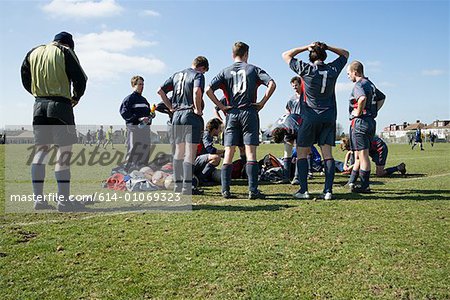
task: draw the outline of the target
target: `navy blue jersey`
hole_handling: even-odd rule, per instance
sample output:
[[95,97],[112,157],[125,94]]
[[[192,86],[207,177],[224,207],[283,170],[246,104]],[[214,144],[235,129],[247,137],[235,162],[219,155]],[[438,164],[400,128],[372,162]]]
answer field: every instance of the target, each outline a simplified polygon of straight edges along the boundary
[[274,126],[272,130],[276,128],[283,128],[287,130],[287,134],[285,136],[285,142],[290,142],[296,139],[297,134],[298,130],[299,127],[302,122],[302,119],[300,115],[296,114],[285,114],[275,122]]
[[421,136],[421,129],[419,128],[417,128],[415,133],[415,137],[418,138],[422,137]]
[[288,110],[290,114],[296,114],[300,115],[301,113],[301,107],[303,104],[304,99],[303,94],[302,92],[299,97],[297,94],[294,94],[288,101],[285,108]]
[[253,103],[257,102],[257,89],[263,83],[266,87],[272,79],[265,71],[258,67],[244,62],[235,62],[234,64],[224,69],[216,76],[212,80],[210,85],[212,90],[222,89],[227,102],[227,106],[231,106],[237,108],[249,107]]
[[356,109],[358,105],[358,99],[363,96],[367,97],[366,98],[365,106],[362,111],[362,114],[358,117],[369,117],[376,118],[377,114],[377,102],[385,99],[385,95],[375,87],[375,85],[367,78],[362,78],[360,81],[356,82],[353,88],[350,99],[349,103],[349,107],[350,119],[354,118],[351,113],[352,113],[353,109]]
[[344,56],[340,56],[332,62],[327,64],[323,63],[316,64],[306,63],[295,58],[290,61],[290,68],[303,79],[305,87],[305,96],[306,98],[305,105],[306,114],[311,110],[317,114],[321,114],[327,112],[330,117],[336,118],[336,106],[335,85],[338,77],[347,62],[347,58]]
[[202,92],[204,91],[205,81],[203,74],[191,68],[188,68],[172,75],[160,88],[166,93],[173,91],[171,99],[172,103],[172,107],[176,110],[182,110],[192,108],[194,107],[194,88],[198,87],[201,88]]
[[139,125],[139,118],[144,117],[149,117],[150,111],[150,105],[146,99],[140,93],[134,92],[126,97],[123,101],[120,107],[120,113],[123,118],[126,122],[126,124],[133,125]]
[[284,128],[291,132],[296,132],[302,121],[301,116],[297,114],[285,114],[276,121],[274,125],[273,129],[278,128]]

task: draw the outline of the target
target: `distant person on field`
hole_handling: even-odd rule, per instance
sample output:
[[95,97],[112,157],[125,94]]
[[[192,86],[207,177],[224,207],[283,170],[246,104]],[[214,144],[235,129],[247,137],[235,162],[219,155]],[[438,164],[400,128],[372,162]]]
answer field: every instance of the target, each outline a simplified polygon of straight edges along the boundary
[[420,150],[422,151],[424,150],[423,145],[422,135],[421,128],[419,127],[416,129],[414,143],[411,149],[415,149],[413,148],[418,144],[420,144]]

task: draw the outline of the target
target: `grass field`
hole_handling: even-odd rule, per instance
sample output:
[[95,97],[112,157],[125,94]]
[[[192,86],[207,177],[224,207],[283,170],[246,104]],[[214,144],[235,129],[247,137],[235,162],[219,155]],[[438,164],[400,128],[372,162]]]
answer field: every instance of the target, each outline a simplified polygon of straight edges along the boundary
[[[169,298],[266,299],[450,299],[450,238],[450,144],[438,144],[432,149],[428,144],[425,151],[412,150],[406,145],[390,145],[388,167],[404,160],[408,173],[405,177],[399,175],[388,178],[372,178],[373,195],[352,195],[343,185],[347,177],[336,175],[334,190],[335,200],[293,200],[291,196],[297,186],[268,184],[259,186],[270,197],[266,200],[246,200],[247,190],[245,181],[238,181],[231,189],[243,199],[225,200],[219,197],[219,187],[207,187],[205,196],[193,196],[193,212],[87,213],[66,214],[48,213],[5,213],[5,186],[1,184],[0,247],[0,299],[165,299]],[[95,187],[108,175],[111,167],[105,165],[89,175],[96,179]],[[316,176],[310,183],[310,192],[315,195],[321,193],[324,177]],[[262,145],[258,150],[260,156],[269,152],[281,156],[281,145]],[[0,181],[5,182],[5,148],[0,144]],[[54,189],[53,172],[48,168],[46,191]],[[22,185],[30,190],[29,172],[26,168]],[[89,192],[82,183],[75,183],[74,189]],[[335,150],[336,158],[342,160],[343,152]],[[83,174],[82,169],[74,172],[74,179]]]

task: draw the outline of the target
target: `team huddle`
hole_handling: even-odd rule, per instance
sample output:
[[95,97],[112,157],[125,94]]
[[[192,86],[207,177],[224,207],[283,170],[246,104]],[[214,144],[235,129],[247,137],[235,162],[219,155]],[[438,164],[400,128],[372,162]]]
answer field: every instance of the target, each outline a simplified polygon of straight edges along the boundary
[[[232,51],[234,63],[217,74],[206,88],[205,93],[216,106],[216,111],[222,111],[225,115],[223,142],[225,149],[223,153],[215,148],[212,143],[213,137],[219,135],[221,126],[219,119],[210,120],[202,138],[203,121],[202,117],[204,105],[202,95],[205,88],[204,73],[208,71],[209,63],[205,57],[199,56],[193,62],[192,67],[175,73],[157,90],[166,108],[174,114],[171,123],[172,127],[189,126],[191,131],[172,129],[175,144],[174,169],[175,191],[185,194],[202,194],[201,190],[192,186],[191,178],[193,174],[198,174],[202,178],[206,179],[219,163],[223,154],[223,162],[221,173],[221,192],[224,199],[232,198],[231,185],[232,160],[237,145],[241,155],[245,160],[245,169],[248,179],[249,199],[264,199],[265,195],[258,189],[258,179],[259,169],[256,157],[260,129],[258,112],[264,107],[276,88],[275,81],[261,68],[248,63],[249,53],[249,46],[241,41],[233,45]],[[297,151],[294,182],[301,187],[293,196],[298,199],[307,199],[311,197],[308,191],[308,177],[311,173],[311,163],[308,159],[314,149],[313,145],[317,144],[322,151],[325,182],[321,198],[328,200],[333,198],[333,185],[336,167],[332,152],[336,137],[336,119],[337,115],[335,89],[337,78],[347,63],[349,52],[343,49],[332,47],[320,42],[316,42],[309,45],[289,50],[282,54],[283,59],[297,75],[290,82],[296,94],[286,104],[286,114],[271,133],[275,142],[284,142],[285,148],[283,160],[283,183],[290,183],[292,158],[292,147],[296,145]],[[369,177],[371,169],[370,150],[375,138],[376,124],[375,119],[385,100],[385,96],[364,74],[363,65],[355,60],[347,67],[347,74],[350,80],[355,83],[351,96],[349,108],[350,130],[350,141],[349,148],[352,152],[353,158],[350,177],[348,184],[354,193],[370,193]],[[406,169],[403,163],[395,167],[384,169],[388,146],[379,138],[382,144],[378,148],[383,158],[377,165],[377,176],[383,176],[398,171],[405,174]],[[257,89],[262,84],[267,87],[263,98],[258,102]],[[295,58],[298,54],[309,51],[309,63]],[[329,63],[325,63],[328,50],[334,53],[339,57]],[[203,145],[204,154],[195,152],[198,144]],[[216,94],[220,88],[224,96],[220,101]],[[359,177],[361,184],[354,184]],[[168,92],[173,93],[169,99]],[[196,153],[201,155],[196,158]]]
[[[232,162],[237,145],[244,163],[248,181],[248,199],[262,199],[266,197],[258,188],[258,175],[257,148],[259,144],[260,128],[259,112],[271,97],[277,87],[274,79],[260,67],[248,63],[250,46],[242,42],[236,42],[232,48],[233,64],[223,69],[206,85],[204,75],[209,69],[208,58],[197,56],[190,67],[175,73],[162,83],[157,92],[162,101],[155,109],[168,115],[173,149],[173,169],[174,191],[186,195],[204,193],[192,182],[193,174],[198,174],[204,183],[224,158],[220,174],[222,198],[234,198],[231,187]],[[299,190],[292,196],[297,199],[309,199],[308,182],[311,166],[310,160],[316,143],[320,148],[323,160],[322,165],[325,178],[323,192],[319,197],[328,200],[333,199],[333,187],[336,165],[332,152],[335,145],[337,113],[335,87],[339,75],[348,62],[349,51],[319,42],[315,42],[308,45],[291,49],[282,53],[282,58],[296,75],[290,82],[295,93],[286,105],[286,113],[270,134],[276,143],[284,142],[283,175],[282,183],[288,183],[292,177],[291,171],[293,147],[296,147],[295,174],[293,183],[299,185]],[[28,53],[22,67],[22,80],[26,89],[36,97],[35,112],[33,120],[37,144],[43,150],[37,153],[42,156],[48,143],[62,146],[60,151],[71,151],[72,141],[67,138],[63,139],[56,133],[54,139],[41,139],[36,125],[74,125],[73,108],[84,93],[87,78],[80,65],[74,51],[74,43],[70,34],[61,32],[51,44],[35,48]],[[347,76],[354,84],[349,103],[350,138],[345,148],[351,151],[353,157],[349,183],[352,191],[358,193],[370,193],[371,147],[376,139],[376,117],[385,100],[385,96],[364,74],[363,64],[354,60],[347,67]],[[127,125],[128,166],[147,164],[150,141],[150,124],[153,117],[148,101],[143,97],[144,79],[140,76],[135,76],[130,80],[134,92],[125,98],[120,108],[120,113]],[[33,186],[35,194],[42,194],[42,184],[45,174],[41,157],[37,157],[32,165]],[[69,166],[57,166],[58,191],[68,200],[70,176]],[[204,93],[215,104],[217,118],[207,121],[206,128],[202,117],[204,108]],[[387,147],[383,161],[377,165],[377,176],[384,176],[396,171],[406,173],[405,164],[384,170]],[[64,64],[70,68],[48,68],[42,71],[42,61],[56,55],[56,63]],[[214,147],[213,139],[221,134],[223,129],[223,151]],[[71,211],[76,204],[61,201],[61,211]],[[256,99],[259,85],[267,86],[262,99]],[[47,79],[41,77],[51,73],[49,86],[54,87],[52,93],[44,86]],[[327,64],[327,52],[333,52],[338,57]],[[47,208],[47,203],[35,201],[35,209]],[[309,55],[307,62],[296,57],[306,51]],[[49,109],[54,106],[60,106],[59,112]],[[60,95],[56,85],[64,86]],[[73,95],[69,94],[73,84]],[[361,184],[355,184],[359,177]],[[226,116],[223,120],[220,111]]]

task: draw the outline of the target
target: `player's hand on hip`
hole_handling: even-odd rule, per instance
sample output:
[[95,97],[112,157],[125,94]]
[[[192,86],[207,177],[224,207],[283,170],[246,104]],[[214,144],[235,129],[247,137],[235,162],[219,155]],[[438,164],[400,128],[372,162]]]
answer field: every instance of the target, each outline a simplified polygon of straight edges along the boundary
[[256,102],[258,103],[252,103],[252,107],[253,105],[257,110],[258,111],[259,111],[263,108],[265,104],[261,102]]
[[203,114],[203,112],[202,111],[195,108],[194,109],[194,113],[198,115],[198,116],[202,116]]
[[74,107],[78,104],[79,100],[73,99],[72,97],[71,102],[72,107]]

